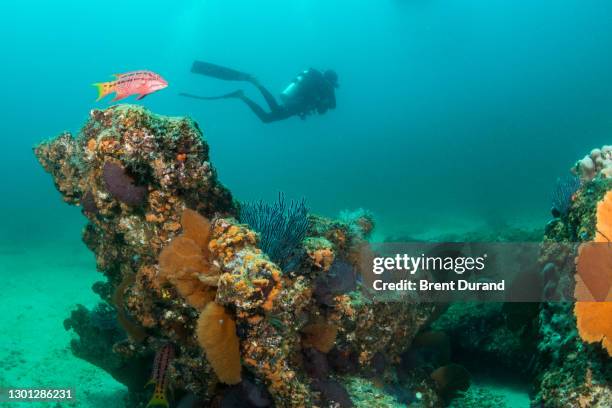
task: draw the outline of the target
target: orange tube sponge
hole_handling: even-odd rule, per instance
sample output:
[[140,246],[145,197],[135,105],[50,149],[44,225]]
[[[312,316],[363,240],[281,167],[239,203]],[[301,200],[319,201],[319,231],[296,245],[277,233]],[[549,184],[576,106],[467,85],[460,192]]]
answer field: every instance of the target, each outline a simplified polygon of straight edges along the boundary
[[209,362],[213,368],[220,381],[229,384],[238,384],[241,380],[241,366],[240,359],[239,340],[236,334],[236,327],[235,322],[232,318],[226,311],[224,307],[214,302],[209,302],[201,313],[197,323],[196,333],[199,344],[203,349]]

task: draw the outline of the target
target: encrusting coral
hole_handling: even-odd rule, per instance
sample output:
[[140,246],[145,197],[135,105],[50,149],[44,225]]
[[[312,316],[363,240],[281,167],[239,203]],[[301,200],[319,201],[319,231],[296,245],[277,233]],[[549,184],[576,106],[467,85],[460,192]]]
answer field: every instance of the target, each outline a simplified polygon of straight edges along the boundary
[[[245,399],[239,394],[244,390],[255,393],[247,398],[263,407],[310,407],[330,405],[353,406],[344,384],[351,384],[351,376],[387,370],[409,346],[412,339],[428,322],[433,309],[432,305],[377,301],[362,294],[354,271],[374,224],[369,213],[361,211],[341,222],[297,211],[307,227],[303,241],[301,232],[292,244],[290,267],[274,263],[261,247],[262,236],[234,218],[238,212],[229,191],[220,184],[208,156],[208,147],[197,124],[188,119],[157,116],[140,107],[121,105],[94,111],[77,137],[65,134],[36,146],[35,155],[50,174],[66,202],[81,206],[88,222],[82,236],[85,243],[95,253],[97,266],[106,279],[94,285],[94,291],[117,308],[117,316],[132,336],[107,336],[108,341],[88,349],[98,331],[84,320],[92,318],[85,312],[66,322],[66,328],[75,328],[80,336],[78,355],[104,368],[121,381],[131,384],[128,407],[143,407],[149,398],[134,386],[148,379],[129,379],[115,371],[128,366],[132,372],[148,372],[156,352],[171,343],[176,355],[167,367],[168,386],[174,390],[175,400],[198,400],[203,407],[221,402],[222,407]],[[433,381],[425,377],[417,380],[429,406],[438,407]],[[102,364],[103,357],[113,356],[113,365]]]

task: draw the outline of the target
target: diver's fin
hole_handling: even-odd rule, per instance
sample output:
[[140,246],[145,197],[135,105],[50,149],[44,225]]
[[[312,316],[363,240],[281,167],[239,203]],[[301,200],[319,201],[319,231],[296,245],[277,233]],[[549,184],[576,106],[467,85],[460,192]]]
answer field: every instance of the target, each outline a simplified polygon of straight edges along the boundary
[[194,73],[208,76],[213,77],[218,79],[234,81],[250,81],[252,77],[248,74],[229,68],[201,61],[194,61],[192,65],[191,72]]
[[227,94],[216,96],[203,96],[195,95],[187,93],[179,93],[180,96],[182,96],[195,99],[206,100],[217,100],[221,99],[238,98],[244,95],[244,93],[242,90],[238,90]]

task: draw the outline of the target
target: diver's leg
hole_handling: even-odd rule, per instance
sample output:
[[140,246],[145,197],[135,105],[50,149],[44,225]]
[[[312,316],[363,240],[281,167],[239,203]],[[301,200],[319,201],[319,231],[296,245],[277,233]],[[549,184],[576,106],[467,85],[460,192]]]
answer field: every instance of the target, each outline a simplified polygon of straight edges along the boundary
[[187,97],[195,99],[208,100],[228,99],[231,98],[240,98],[242,94],[243,96],[243,92],[242,90],[238,90],[227,94],[216,96],[203,96],[186,93],[183,92],[179,93],[179,96]]
[[274,112],[267,112],[262,109],[258,104],[243,94],[241,94],[237,97],[240,99],[254,112],[263,123],[269,123],[279,119],[275,118]]
[[269,91],[262,85],[259,82],[254,76],[250,76],[247,80],[255,86],[260,92],[266,101],[272,112],[280,111],[283,109],[278,103],[272,93]]
[[278,103],[273,95],[264,87],[260,85],[256,85],[256,86],[268,104],[271,110],[274,111],[279,111],[282,109]]

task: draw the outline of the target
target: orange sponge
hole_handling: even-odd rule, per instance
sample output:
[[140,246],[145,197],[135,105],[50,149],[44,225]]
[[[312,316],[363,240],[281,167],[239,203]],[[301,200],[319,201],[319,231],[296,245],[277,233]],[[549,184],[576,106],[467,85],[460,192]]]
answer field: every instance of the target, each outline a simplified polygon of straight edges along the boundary
[[585,242],[580,245],[576,262],[576,273],[575,299],[578,301],[612,301],[612,245],[600,242]]
[[192,240],[201,248],[206,257],[208,253],[208,244],[210,240],[211,230],[210,221],[195,211],[190,209],[184,209],[181,219],[181,225],[183,229],[183,236]]
[[[612,265],[609,260],[612,252],[609,246],[612,239],[612,191],[609,191],[597,205],[596,218],[596,233],[594,243],[585,243],[581,245],[578,256],[575,295],[576,300],[609,300],[611,291],[609,287],[612,276]],[[600,342],[612,357],[612,307],[612,302],[606,301],[595,302],[587,301],[577,301],[574,308],[574,313],[576,317],[578,332],[583,341],[591,343]]]
[[612,357],[612,302],[576,302],[574,312],[576,316],[578,332],[583,340],[590,343],[597,342],[602,342],[603,347],[607,350],[608,354]]
[[168,246],[163,249],[159,257],[160,278],[173,284],[181,296],[192,306],[198,310],[202,308],[215,297],[216,289],[210,285],[215,281],[214,277],[218,274],[218,269],[212,266],[208,258],[208,247],[211,229],[209,221],[193,210],[185,209],[183,213],[181,221],[183,229],[183,234],[173,239]]
[[238,384],[241,380],[241,366],[240,359],[239,340],[236,334],[236,327],[235,322],[232,318],[226,311],[224,307],[214,302],[209,302],[201,313],[197,323],[196,333],[199,344],[204,350],[207,358],[220,381],[229,384]]
[[597,204],[596,217],[597,220],[596,225],[596,231],[595,242],[612,242],[612,191],[608,191],[602,200]]

